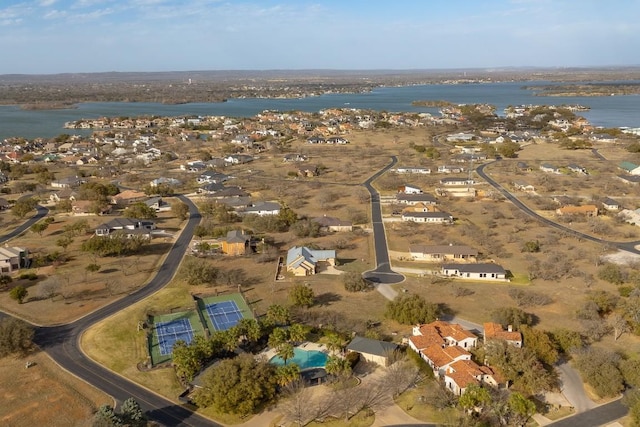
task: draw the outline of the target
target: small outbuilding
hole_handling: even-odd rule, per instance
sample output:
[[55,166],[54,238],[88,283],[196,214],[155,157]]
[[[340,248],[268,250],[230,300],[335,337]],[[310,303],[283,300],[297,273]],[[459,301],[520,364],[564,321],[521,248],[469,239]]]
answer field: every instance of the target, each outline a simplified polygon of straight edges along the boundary
[[356,352],[360,354],[362,358],[367,361],[372,362],[385,367],[391,364],[393,355],[398,349],[398,345],[388,342],[356,336],[346,347],[347,352]]

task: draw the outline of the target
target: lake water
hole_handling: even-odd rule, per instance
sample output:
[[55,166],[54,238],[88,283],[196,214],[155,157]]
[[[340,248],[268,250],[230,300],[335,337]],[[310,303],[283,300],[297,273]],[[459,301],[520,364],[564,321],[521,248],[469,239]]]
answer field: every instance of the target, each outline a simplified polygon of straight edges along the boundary
[[417,107],[410,104],[417,100],[443,100],[455,103],[485,103],[495,105],[499,115],[509,105],[531,104],[548,105],[579,104],[591,107],[590,111],[578,113],[597,126],[610,127],[640,127],[640,95],[598,97],[536,97],[532,91],[523,89],[523,86],[545,85],[549,82],[507,82],[503,83],[450,85],[428,85],[376,88],[371,93],[353,94],[331,94],[299,99],[233,99],[223,103],[197,103],[170,105],[151,103],[122,103],[118,102],[80,103],[75,109],[57,110],[22,110],[16,106],[0,106],[0,140],[14,135],[27,138],[44,137],[54,137],[62,133],[77,133],[87,135],[92,132],[64,129],[65,122],[87,118],[152,115],[161,116],[216,115],[235,117],[249,117],[267,109],[283,111],[297,110],[311,112],[333,107],[346,107],[395,112],[429,112],[437,115],[438,108]]

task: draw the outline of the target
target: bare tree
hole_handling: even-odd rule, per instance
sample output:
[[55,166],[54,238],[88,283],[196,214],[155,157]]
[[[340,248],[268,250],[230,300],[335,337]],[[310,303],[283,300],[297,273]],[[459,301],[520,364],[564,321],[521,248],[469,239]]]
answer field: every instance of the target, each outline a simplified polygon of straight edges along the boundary
[[50,276],[44,280],[40,283],[39,290],[39,296],[45,299],[51,299],[53,302],[53,299],[57,294],[60,287],[60,279],[56,276]]
[[627,321],[624,317],[617,313],[612,313],[609,317],[607,322],[613,332],[614,340],[616,340],[624,333],[630,331],[629,325]]
[[301,379],[291,383],[286,386],[285,391],[286,400],[284,400],[280,408],[286,419],[300,426],[304,426],[314,419],[317,413],[314,409],[318,407],[313,404],[313,399],[311,390],[305,386]]
[[399,360],[387,367],[382,383],[386,389],[393,397],[397,397],[418,381],[418,369],[411,361],[404,359]]

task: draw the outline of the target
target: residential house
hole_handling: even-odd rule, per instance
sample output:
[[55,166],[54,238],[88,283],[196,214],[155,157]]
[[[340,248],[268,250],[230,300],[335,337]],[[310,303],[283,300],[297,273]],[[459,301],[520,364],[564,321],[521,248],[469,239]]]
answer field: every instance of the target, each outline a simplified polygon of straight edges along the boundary
[[446,186],[465,186],[474,185],[474,180],[470,178],[460,177],[449,177],[445,178],[441,178],[440,180],[440,184]]
[[17,247],[0,247],[0,272],[4,274],[11,273],[22,268],[28,268],[30,263],[28,249]]
[[597,206],[593,205],[581,205],[583,206],[567,205],[569,206],[564,206],[557,209],[556,212],[557,215],[577,215],[590,217],[594,217],[598,215],[598,210]]
[[525,162],[521,161],[518,161],[516,164],[516,169],[522,172],[528,172],[532,170],[530,166]]
[[618,211],[621,207],[621,205],[615,200],[611,198],[607,197],[605,197],[601,202],[603,206],[604,209],[608,211]]
[[478,251],[468,246],[462,245],[428,245],[417,244],[409,246],[409,252],[412,259],[420,261],[435,262],[440,262],[453,260],[457,261],[476,262]]
[[318,271],[320,266],[324,265],[335,266],[336,254],[335,250],[316,250],[305,247],[298,247],[296,246],[288,250],[286,261],[286,268],[296,276],[307,276],[316,274]]
[[560,169],[555,166],[548,163],[542,163],[539,167],[541,171],[548,173],[560,174]]
[[576,164],[572,163],[572,164],[567,165],[567,167],[570,171],[575,173],[578,174],[587,175],[589,174],[586,168]]
[[197,183],[201,184],[206,183],[223,183],[230,179],[230,176],[216,171],[208,170],[201,173],[196,179]]
[[91,215],[102,215],[107,214],[111,212],[112,206],[110,205],[103,205],[96,208],[95,201],[85,200],[72,200],[71,209],[71,214],[80,216]]
[[393,343],[357,336],[356,335],[346,347],[347,353],[355,352],[360,354],[361,358],[368,362],[372,362],[384,367],[389,366],[393,359],[394,353],[398,350],[399,346]]
[[464,167],[452,165],[442,165],[437,168],[438,173],[448,173],[446,174],[455,173],[460,173],[464,172]]
[[432,173],[430,168],[422,167],[399,167],[394,170],[394,171],[399,174],[428,174]]
[[250,162],[254,160],[252,156],[244,154],[232,154],[224,158],[225,162],[232,165],[245,164]]
[[71,176],[73,177],[68,177],[62,178],[58,180],[53,180],[50,185],[54,188],[75,188],[84,182],[82,179],[76,176]]
[[341,220],[341,219],[324,215],[324,216],[312,219],[312,221],[318,223],[320,227],[320,231],[325,232],[346,232],[353,231],[353,226],[351,221]]
[[199,172],[204,171],[207,167],[207,166],[203,161],[197,160],[196,161],[192,161],[188,162],[185,164],[180,165],[180,170],[185,170],[191,172]]
[[482,280],[492,280],[507,281],[506,272],[502,266],[492,263],[478,263],[476,264],[443,264],[441,270],[443,275],[451,277],[455,277],[467,279]]
[[622,161],[618,166],[619,168],[632,175],[640,175],[640,166],[637,165],[633,163],[626,161]]
[[450,224],[452,224],[454,220],[453,216],[446,212],[408,212],[406,211],[402,213],[402,220],[406,221],[422,223]]
[[251,236],[246,234],[241,230],[230,230],[222,241],[222,253],[233,256],[238,256],[245,255],[250,247]]
[[148,199],[148,196],[143,192],[135,190],[125,190],[120,193],[112,197],[109,204],[115,205],[119,207],[125,207],[140,202],[142,202]]
[[315,165],[306,165],[302,166],[299,166],[296,170],[297,175],[301,177],[314,177],[319,175],[319,170],[317,166]]
[[215,194],[222,190],[228,188],[222,183],[215,182],[211,182],[203,185],[198,188],[198,193],[205,194]]
[[279,203],[275,202],[256,202],[249,206],[244,209],[243,214],[254,214],[259,216],[274,215],[278,215],[280,211],[281,207]]
[[144,200],[145,205],[149,207],[157,212],[162,212],[167,211],[171,209],[171,205],[163,200],[162,197],[156,196],[158,197],[152,197],[145,201]]
[[49,200],[54,203],[57,203],[62,200],[66,200],[75,201],[77,197],[78,193],[70,188],[64,188],[64,189],[52,192],[50,196],[49,195]]
[[640,175],[618,175],[617,177],[622,181],[625,183],[629,184],[636,185],[640,182]]
[[640,209],[632,210],[628,209],[624,209],[619,212],[618,216],[620,217],[626,222],[632,225],[636,225],[640,226]]
[[153,230],[157,227],[153,221],[130,218],[115,218],[107,222],[102,224],[95,229],[96,236],[109,236],[117,232],[125,232],[128,237],[140,234],[146,234],[150,237],[151,230]]
[[422,194],[423,192],[419,187],[408,185],[403,185],[398,188],[398,193],[411,194]]
[[506,331],[501,324],[491,322],[483,323],[484,335],[484,343],[486,344],[488,340],[495,339],[503,340],[507,342],[507,343],[516,347],[522,347],[523,343],[523,338],[521,333],[517,331],[513,331],[513,327],[509,325]]
[[295,162],[303,162],[308,160],[308,158],[306,155],[298,153],[287,153],[289,154],[285,154],[283,158],[283,162],[290,162],[288,163]]
[[342,137],[334,136],[335,137],[330,137],[326,139],[326,143],[329,144],[335,144],[339,145],[348,144],[349,142],[348,140]]
[[420,355],[422,359],[426,361],[432,369],[437,377],[442,377],[445,373],[448,366],[457,361],[462,360],[471,360],[471,354],[468,350],[474,348],[477,344],[477,337],[471,332],[466,330],[459,325],[437,320],[428,324],[418,325],[413,328],[413,334],[408,340],[409,347]]
[[483,383],[488,384],[494,387],[500,387],[504,382],[501,376],[496,373],[491,367],[479,365],[472,360],[465,360],[458,360],[450,364],[445,370],[443,378],[446,388],[455,395],[459,396],[463,394],[471,384],[479,385]]
[[513,185],[516,190],[521,191],[533,192],[536,190],[535,189],[534,185],[528,183],[523,181],[518,180],[513,182]]
[[149,182],[151,187],[156,187],[160,185],[167,185],[173,187],[181,185],[183,183],[179,180],[174,178],[163,177],[159,177]]
[[447,142],[468,142],[473,140],[476,136],[477,135],[466,133],[461,133],[463,132],[459,133],[453,134],[447,136],[446,138]]
[[411,194],[403,193],[396,193],[396,202],[407,205],[414,205],[420,203],[427,205],[437,205],[437,199],[432,195],[425,193],[409,193]]
[[0,198],[0,211],[6,210],[10,208],[11,205],[10,204],[5,198]]
[[314,136],[307,138],[307,143],[312,144],[324,144],[325,142],[325,138],[318,136]]

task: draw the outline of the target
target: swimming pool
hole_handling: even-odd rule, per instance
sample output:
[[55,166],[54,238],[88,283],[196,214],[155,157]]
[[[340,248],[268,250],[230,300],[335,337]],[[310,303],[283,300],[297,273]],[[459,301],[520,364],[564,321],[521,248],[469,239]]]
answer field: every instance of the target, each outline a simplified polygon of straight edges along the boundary
[[[327,355],[322,352],[314,350],[305,350],[298,348],[294,348],[294,357],[287,360],[287,364],[291,363],[295,363],[299,366],[301,370],[313,368],[324,368],[327,360]],[[283,359],[279,356],[273,356],[269,362],[276,365],[281,366],[285,364]]]

